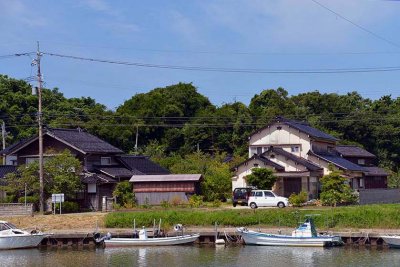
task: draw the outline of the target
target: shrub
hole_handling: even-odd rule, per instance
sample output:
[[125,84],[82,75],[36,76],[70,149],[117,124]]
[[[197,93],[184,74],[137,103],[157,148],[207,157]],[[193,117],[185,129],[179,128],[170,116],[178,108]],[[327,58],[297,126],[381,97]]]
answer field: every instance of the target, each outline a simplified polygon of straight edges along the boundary
[[[39,197],[37,196],[27,196],[26,198],[26,202],[29,203],[38,204],[39,202]],[[25,197],[21,197],[19,198],[18,199],[18,203],[25,203]]]
[[295,207],[299,207],[304,203],[307,201],[308,195],[307,197],[307,192],[303,191],[302,191],[298,194],[292,193],[289,197],[289,203],[293,205]]
[[172,206],[176,207],[177,206],[181,204],[183,204],[183,202],[181,198],[182,197],[180,197],[176,195],[171,198],[171,202]]
[[197,195],[192,195],[189,199],[189,206],[193,208],[198,208],[202,206],[203,204],[203,196]]
[[135,196],[133,192],[132,185],[128,182],[130,181],[124,181],[117,184],[113,192],[113,196],[117,198],[116,199],[117,203],[121,205],[121,206],[125,206],[127,204],[134,204],[135,202]]
[[223,203],[219,200],[214,200],[212,203],[212,207],[220,207],[222,204]]
[[171,207],[171,205],[168,201],[164,200],[160,202],[161,207],[162,207],[166,209]]
[[[66,201],[62,203],[61,204],[61,212],[64,213],[74,213],[79,212],[79,204],[75,202]],[[56,213],[59,212],[60,208],[60,203],[56,203]]]

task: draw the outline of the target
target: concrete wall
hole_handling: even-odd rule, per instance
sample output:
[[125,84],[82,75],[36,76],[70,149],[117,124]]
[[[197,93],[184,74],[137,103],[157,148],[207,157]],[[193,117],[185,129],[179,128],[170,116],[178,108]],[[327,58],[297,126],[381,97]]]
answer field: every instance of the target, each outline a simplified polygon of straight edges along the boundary
[[33,205],[32,203],[28,203],[25,207],[25,204],[23,203],[0,203],[0,216],[15,216],[28,215],[32,215],[33,213]]
[[400,189],[366,189],[368,190],[363,189],[359,190],[360,204],[362,205],[376,203],[400,203]]

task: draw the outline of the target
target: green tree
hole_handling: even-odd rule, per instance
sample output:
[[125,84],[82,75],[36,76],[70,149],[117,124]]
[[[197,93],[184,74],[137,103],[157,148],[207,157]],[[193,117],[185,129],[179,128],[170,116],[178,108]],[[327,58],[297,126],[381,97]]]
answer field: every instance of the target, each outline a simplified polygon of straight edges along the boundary
[[321,185],[321,192],[320,196],[322,204],[327,205],[336,206],[337,204],[348,203],[354,203],[358,200],[353,191],[348,184],[346,184],[347,178],[343,177],[341,171],[334,169],[330,167],[331,172],[329,174],[325,175],[320,179]]
[[124,182],[119,182],[116,186],[113,192],[113,196],[116,197],[116,200],[118,204],[122,206],[133,205],[135,202],[135,195],[133,191],[132,184],[128,181],[122,181]]
[[260,189],[271,189],[272,187],[275,183],[277,179],[277,178],[274,174],[273,170],[269,168],[253,168],[251,174],[246,177],[246,180],[248,184],[256,187]]
[[[78,190],[82,187],[79,176],[81,165],[78,159],[76,159],[67,149],[61,153],[45,161],[44,165],[45,197],[49,196],[53,193],[64,193],[67,198],[73,198],[77,190]],[[32,196],[39,197],[39,165],[37,161],[35,161],[27,165],[21,165],[15,173],[6,174],[6,185],[2,187],[8,194],[14,196],[14,201],[19,197],[24,196],[25,184],[27,189],[27,195]]]

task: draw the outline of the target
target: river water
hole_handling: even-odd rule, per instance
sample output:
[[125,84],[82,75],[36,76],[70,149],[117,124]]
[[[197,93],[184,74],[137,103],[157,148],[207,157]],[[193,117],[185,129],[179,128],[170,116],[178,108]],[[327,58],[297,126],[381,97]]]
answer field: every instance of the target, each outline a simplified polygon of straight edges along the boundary
[[400,250],[393,249],[336,247],[332,248],[301,248],[279,247],[247,246],[230,246],[226,247],[198,246],[157,247],[129,248],[93,248],[89,249],[67,248],[54,248],[19,250],[0,251],[0,266],[102,266],[154,266],[158,267],[167,266],[267,266],[279,267],[304,266],[322,266],[326,267],[335,266],[400,266]]

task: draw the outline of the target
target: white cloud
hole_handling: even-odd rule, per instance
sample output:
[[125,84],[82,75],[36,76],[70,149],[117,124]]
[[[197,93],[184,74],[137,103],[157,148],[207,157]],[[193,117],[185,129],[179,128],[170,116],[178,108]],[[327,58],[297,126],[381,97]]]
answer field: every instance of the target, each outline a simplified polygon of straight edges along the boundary
[[175,31],[179,36],[184,38],[187,41],[193,41],[197,43],[198,43],[199,39],[199,33],[195,24],[190,18],[179,12],[175,10],[170,13],[170,21],[173,31]]
[[47,21],[43,16],[38,16],[31,11],[24,3],[18,0],[11,1],[0,1],[0,17],[3,21],[5,19],[15,22],[13,23],[23,24],[24,26],[35,27],[41,27],[47,25]]

